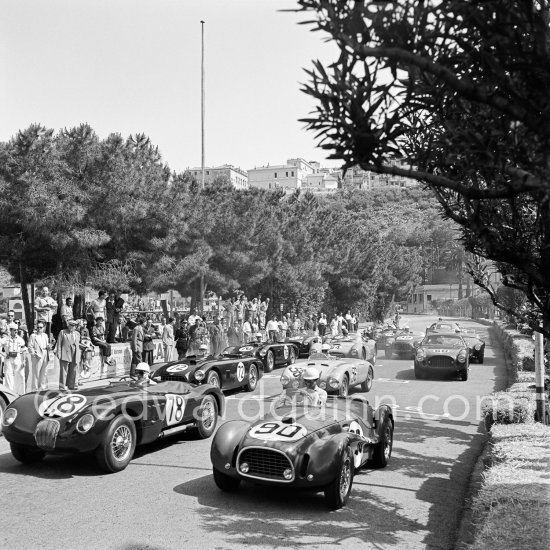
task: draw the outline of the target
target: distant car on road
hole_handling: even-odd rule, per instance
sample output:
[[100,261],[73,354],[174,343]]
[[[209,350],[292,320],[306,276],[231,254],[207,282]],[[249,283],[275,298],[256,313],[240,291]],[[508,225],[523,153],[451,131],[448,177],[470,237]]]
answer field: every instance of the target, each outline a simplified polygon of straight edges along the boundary
[[410,331],[409,329],[399,329],[395,334],[393,338],[386,339],[385,356],[386,359],[391,359],[394,354],[401,358],[414,359],[416,351],[416,347],[425,335],[422,333]]
[[292,344],[296,346],[298,350],[298,357],[307,357],[312,350],[312,346],[313,346],[322,342],[320,336],[303,333],[288,337],[287,337],[285,341]]
[[468,346],[470,350],[470,361],[475,361],[480,364],[483,364],[484,362],[485,342],[481,339],[479,337],[466,334],[461,335]]
[[367,336],[359,333],[350,333],[345,336],[338,336],[330,337],[327,342],[330,346],[329,354],[333,356],[343,358],[345,357],[362,359],[374,363],[377,353],[377,346],[375,341]]
[[426,328],[426,334],[441,333],[449,333],[454,332],[458,334],[477,336],[476,330],[472,329],[468,329],[462,326],[458,323],[453,321],[447,321],[443,320],[443,321],[436,322]]
[[425,378],[427,374],[439,372],[455,373],[465,382],[468,378],[470,351],[468,346],[460,334],[452,333],[439,333],[426,335],[417,348],[414,360],[414,371],[416,379]]
[[330,398],[322,409],[313,410],[307,403],[306,397],[297,392],[295,401],[291,404],[285,402],[275,407],[273,412],[254,422],[239,420],[226,422],[218,430],[212,442],[211,457],[215,484],[223,491],[236,491],[242,481],[250,481],[259,485],[285,486],[290,489],[309,488],[316,491],[323,490],[328,507],[335,509],[345,506],[351,491],[354,475],[360,469],[369,464],[379,468],[385,467],[390,460],[393,444],[394,421],[392,409],[387,405],[382,405],[375,410],[364,399],[352,398]]

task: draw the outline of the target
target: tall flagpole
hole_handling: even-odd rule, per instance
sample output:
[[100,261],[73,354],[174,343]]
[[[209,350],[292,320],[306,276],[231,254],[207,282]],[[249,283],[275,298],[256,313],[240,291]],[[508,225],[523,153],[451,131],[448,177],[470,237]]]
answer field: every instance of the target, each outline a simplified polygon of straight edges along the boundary
[[202,172],[201,189],[204,189],[205,183],[205,134],[204,130],[205,110],[205,103],[204,80],[204,25],[205,21],[201,20],[201,43],[202,41],[201,50],[201,164]]

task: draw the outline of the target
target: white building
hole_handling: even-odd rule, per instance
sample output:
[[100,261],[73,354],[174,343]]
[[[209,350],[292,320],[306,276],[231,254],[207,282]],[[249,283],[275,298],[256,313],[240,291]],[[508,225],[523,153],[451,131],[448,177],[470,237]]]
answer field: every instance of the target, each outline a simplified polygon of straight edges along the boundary
[[[344,185],[347,187],[353,187],[368,190],[383,188],[408,187],[414,187],[419,185],[416,180],[402,176],[386,174],[381,174],[361,169],[358,165],[348,170],[344,178]],[[408,168],[408,166],[403,160],[391,160],[385,164],[403,168]]]
[[[247,172],[228,164],[216,167],[205,167],[205,183],[208,184],[213,182],[216,178],[225,177],[227,180],[234,188],[239,190],[248,189],[249,185],[248,175]],[[202,168],[193,168],[189,169],[190,173],[200,182],[202,179]]]
[[307,180],[307,176],[314,173],[318,169],[318,163],[308,162],[301,158],[297,158],[287,160],[286,164],[280,165],[257,167],[248,170],[248,180],[250,186],[270,190],[282,189],[285,190],[294,190],[302,188],[305,184]]
[[335,193],[338,189],[338,176],[333,174],[322,171],[307,175],[305,183],[302,187],[302,191],[307,191],[315,193]]

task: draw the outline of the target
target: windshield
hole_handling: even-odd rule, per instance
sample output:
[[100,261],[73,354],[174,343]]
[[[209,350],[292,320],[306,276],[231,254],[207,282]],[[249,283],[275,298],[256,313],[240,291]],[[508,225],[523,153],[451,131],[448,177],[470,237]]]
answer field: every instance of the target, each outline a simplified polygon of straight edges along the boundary
[[435,327],[436,330],[440,330],[444,331],[449,330],[447,331],[452,331],[453,329],[452,325],[448,324],[437,324]]
[[451,346],[464,346],[464,341],[460,336],[448,335],[429,335],[423,340],[423,344],[426,345]]

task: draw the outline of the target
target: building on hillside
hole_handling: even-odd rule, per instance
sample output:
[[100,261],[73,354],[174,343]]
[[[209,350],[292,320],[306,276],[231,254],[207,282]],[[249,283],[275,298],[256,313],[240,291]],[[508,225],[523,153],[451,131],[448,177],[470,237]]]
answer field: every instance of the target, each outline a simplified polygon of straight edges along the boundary
[[[416,180],[402,176],[386,174],[379,174],[374,172],[363,170],[359,166],[355,166],[347,171],[344,177],[344,186],[368,190],[401,187],[399,188],[419,186],[419,184]],[[403,160],[390,160],[388,165],[404,168],[408,168],[408,166]]]
[[307,175],[306,180],[302,188],[303,192],[308,191],[314,193],[333,193],[338,191],[339,187],[339,180],[337,174],[322,171]]
[[302,188],[305,184],[308,175],[313,174],[319,169],[318,163],[312,162],[308,162],[301,158],[296,158],[287,160],[286,164],[280,165],[257,167],[248,170],[248,179],[250,187],[255,187],[270,190],[282,189],[286,191],[291,191]]
[[[205,184],[211,184],[218,178],[225,177],[227,180],[235,189],[240,190],[248,189],[249,185],[248,175],[247,172],[239,168],[238,168],[228,164],[216,167],[205,167]],[[188,169],[191,174],[200,182],[202,178],[202,169],[197,167]]]

